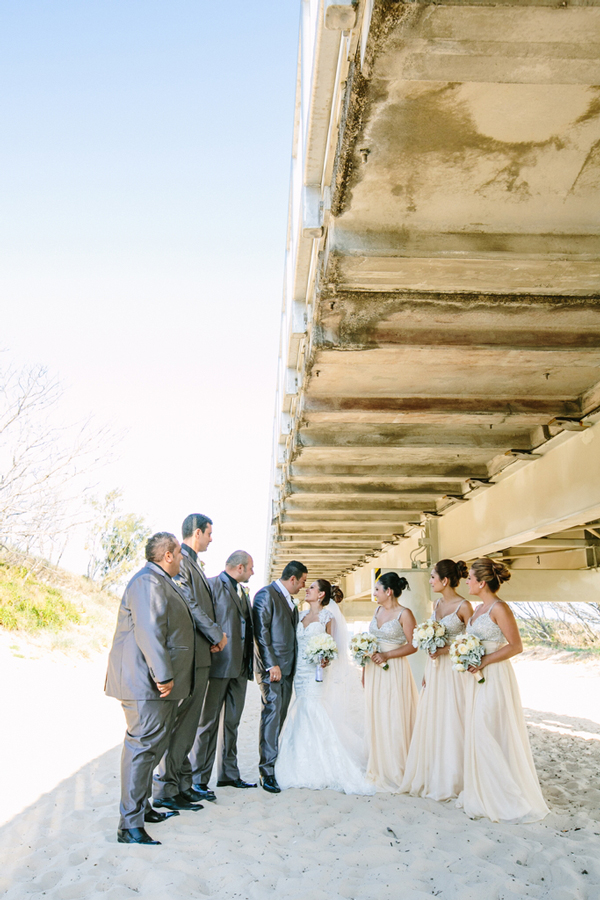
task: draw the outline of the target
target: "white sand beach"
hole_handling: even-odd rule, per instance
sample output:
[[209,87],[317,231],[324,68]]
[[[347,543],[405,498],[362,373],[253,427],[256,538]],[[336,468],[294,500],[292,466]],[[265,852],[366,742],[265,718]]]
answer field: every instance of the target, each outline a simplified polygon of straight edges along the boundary
[[[1,644],[5,722],[1,751],[2,767],[0,846],[0,890],[8,900],[37,897],[53,900],[126,900],[137,897],[152,900],[208,897],[259,900],[278,897],[293,900],[384,900],[388,898],[460,900],[595,900],[600,893],[600,665],[570,660],[568,654],[527,653],[515,664],[542,786],[552,812],[541,824],[516,826],[498,825],[485,820],[472,821],[451,805],[399,796],[352,797],[334,793],[291,790],[274,797],[258,790],[218,789],[218,802],[147,829],[164,844],[156,848],[116,843],[120,744],[124,722],[118,702],[103,697],[104,659],[77,662],[55,655],[32,659],[16,658],[5,641]],[[252,684],[240,734],[242,776],[256,781],[259,692]]]

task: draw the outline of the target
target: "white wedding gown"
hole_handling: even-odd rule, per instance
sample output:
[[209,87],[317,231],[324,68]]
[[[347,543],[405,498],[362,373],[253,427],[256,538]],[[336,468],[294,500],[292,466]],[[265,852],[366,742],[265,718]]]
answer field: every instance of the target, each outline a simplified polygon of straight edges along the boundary
[[[336,691],[330,689],[335,686],[335,667],[340,665],[340,660],[334,660],[323,671],[323,683],[315,680],[316,665],[304,659],[304,649],[309,638],[325,632],[327,623],[335,616],[324,606],[317,622],[312,622],[305,628],[301,621],[308,613],[302,614],[297,629],[298,654],[294,685],[294,696],[281,734],[278,757],[275,767],[275,776],[281,788],[308,788],[316,790],[330,789],[349,794],[374,794],[376,788],[367,781],[357,746],[360,742],[356,734],[335,716]],[[356,676],[356,688],[357,702],[362,700],[359,675],[353,671]],[[338,654],[347,653],[346,647],[338,646]]]

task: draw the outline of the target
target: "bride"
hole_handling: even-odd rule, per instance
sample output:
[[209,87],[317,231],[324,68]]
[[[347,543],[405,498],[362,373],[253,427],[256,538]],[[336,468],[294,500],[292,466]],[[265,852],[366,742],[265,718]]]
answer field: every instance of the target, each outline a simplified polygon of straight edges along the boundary
[[[282,789],[298,787],[335,790],[349,794],[374,794],[375,788],[365,778],[364,721],[360,713],[362,698],[359,675],[350,661],[348,650],[349,637],[346,622],[336,605],[344,598],[341,590],[324,579],[317,579],[308,587],[305,598],[310,610],[302,612],[297,628],[297,666],[294,678],[294,697],[282,731],[275,773],[277,781]],[[339,657],[323,670],[323,682],[316,682],[315,664],[305,661],[304,651],[309,638],[327,632],[336,641]]]

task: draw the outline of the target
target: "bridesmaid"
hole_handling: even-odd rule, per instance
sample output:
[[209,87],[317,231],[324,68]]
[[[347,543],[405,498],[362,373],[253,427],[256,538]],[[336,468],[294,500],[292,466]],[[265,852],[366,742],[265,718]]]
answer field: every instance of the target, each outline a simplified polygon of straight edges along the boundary
[[[367,767],[367,777],[379,791],[398,792],[403,778],[405,764],[414,724],[418,694],[407,657],[417,651],[412,645],[413,631],[416,623],[411,610],[401,605],[397,600],[408,586],[407,580],[396,573],[385,573],[378,579],[375,589],[375,596],[379,604],[368,630],[378,639],[380,650],[371,657],[374,664],[368,664],[363,671],[364,679],[369,751]],[[386,661],[390,667],[387,671],[381,667]]]
[[[463,788],[464,748],[464,719],[466,680],[464,675],[452,669],[448,645],[428,656],[413,736],[408,755],[402,789],[406,793],[440,801],[456,798]],[[445,625],[449,643],[465,630],[468,621],[473,612],[471,604],[455,591],[461,579],[467,577],[468,571],[465,562],[445,559],[435,564],[431,573],[430,584],[434,592],[441,594],[435,606],[433,616]]]
[[485,683],[479,684],[476,677],[467,677],[464,788],[456,803],[472,818],[484,816],[495,822],[516,823],[539,821],[549,812],[542,795],[531,752],[518,688],[510,658],[522,652],[522,644],[516,621],[508,605],[496,595],[502,584],[510,579],[510,572],[504,563],[484,557],[476,560],[471,567],[467,581],[469,592],[481,601],[467,627],[467,633],[475,634],[483,643],[486,651],[479,667],[470,667],[469,672],[476,676],[485,670]]

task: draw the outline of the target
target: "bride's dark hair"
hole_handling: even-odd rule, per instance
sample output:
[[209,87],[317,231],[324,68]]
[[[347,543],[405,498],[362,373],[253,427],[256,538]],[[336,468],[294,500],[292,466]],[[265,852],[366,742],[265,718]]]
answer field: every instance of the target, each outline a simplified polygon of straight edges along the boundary
[[341,590],[337,585],[333,585],[325,579],[316,579],[320,592],[324,592],[325,596],[321,601],[321,606],[327,606],[332,599],[339,604],[343,599],[343,594]]

